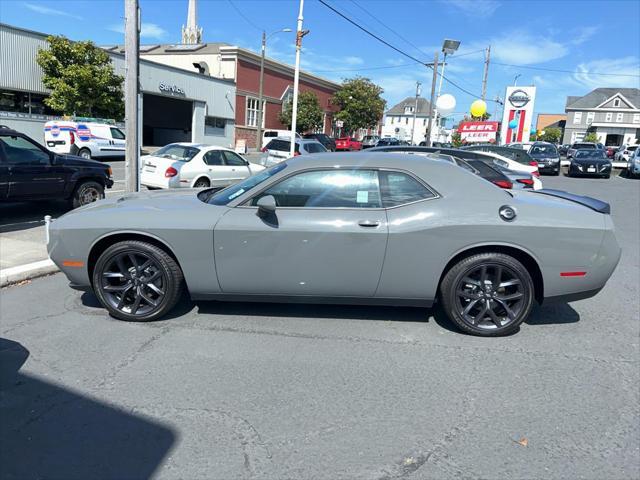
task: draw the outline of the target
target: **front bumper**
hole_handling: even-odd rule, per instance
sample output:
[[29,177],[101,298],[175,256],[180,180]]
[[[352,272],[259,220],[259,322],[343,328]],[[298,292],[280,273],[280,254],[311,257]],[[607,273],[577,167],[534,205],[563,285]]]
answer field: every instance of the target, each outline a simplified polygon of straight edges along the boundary
[[569,169],[569,174],[573,175],[594,176],[611,175],[612,165],[610,164],[591,164],[587,163],[583,164],[578,164],[574,162],[570,164]]

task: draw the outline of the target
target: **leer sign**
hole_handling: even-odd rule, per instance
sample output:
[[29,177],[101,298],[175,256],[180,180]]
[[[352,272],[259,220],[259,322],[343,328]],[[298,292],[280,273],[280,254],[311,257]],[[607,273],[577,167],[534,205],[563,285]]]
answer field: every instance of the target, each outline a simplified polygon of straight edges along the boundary
[[483,142],[488,143],[494,143],[496,140],[496,136],[498,129],[498,122],[461,122],[458,127],[458,132],[460,133],[461,141],[468,143],[479,143]]

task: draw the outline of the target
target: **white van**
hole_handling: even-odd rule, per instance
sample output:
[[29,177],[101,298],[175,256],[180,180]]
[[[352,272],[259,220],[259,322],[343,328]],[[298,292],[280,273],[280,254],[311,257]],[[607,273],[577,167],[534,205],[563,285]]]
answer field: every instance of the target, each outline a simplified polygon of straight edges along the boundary
[[[261,149],[264,149],[269,142],[273,139],[279,137],[291,137],[291,131],[285,130],[275,130],[269,129],[264,131],[262,140]],[[296,132],[296,138],[302,138],[300,134]]]
[[102,123],[75,121],[57,120],[45,122],[44,135],[45,144],[49,150],[59,154],[68,154],[77,155],[88,159],[92,158],[121,156],[125,156],[125,134],[114,125]]

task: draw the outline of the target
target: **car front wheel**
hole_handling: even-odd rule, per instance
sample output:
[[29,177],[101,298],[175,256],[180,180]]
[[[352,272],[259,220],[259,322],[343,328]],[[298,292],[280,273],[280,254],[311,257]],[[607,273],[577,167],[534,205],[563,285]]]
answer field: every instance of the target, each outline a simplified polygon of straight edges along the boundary
[[183,282],[183,274],[176,261],[161,248],[147,242],[130,240],[117,243],[106,249],[99,257],[93,272],[93,285],[94,291],[99,300],[112,316],[125,321],[152,321],[164,316],[175,306],[181,295]]
[[104,188],[102,184],[94,181],[85,181],[77,186],[71,199],[72,207],[77,208],[94,202],[101,199],[105,198]]
[[534,300],[534,289],[533,282],[526,268],[516,258],[500,253],[481,253],[462,259],[446,273],[441,283],[440,296],[446,314],[463,332],[481,336],[499,336],[511,334],[518,330],[521,323],[529,316]]

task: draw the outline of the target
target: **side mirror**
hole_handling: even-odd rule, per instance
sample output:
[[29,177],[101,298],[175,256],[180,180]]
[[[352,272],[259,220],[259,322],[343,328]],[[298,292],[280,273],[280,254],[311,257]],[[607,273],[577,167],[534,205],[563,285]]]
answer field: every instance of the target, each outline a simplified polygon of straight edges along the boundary
[[274,197],[270,195],[262,197],[257,201],[258,210],[257,214],[261,217],[267,216],[273,214],[276,210],[276,202]]

